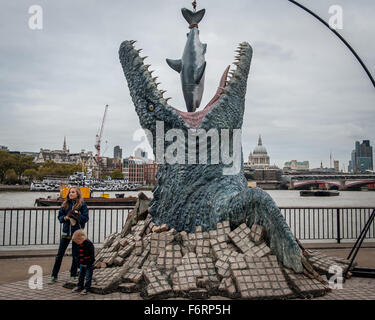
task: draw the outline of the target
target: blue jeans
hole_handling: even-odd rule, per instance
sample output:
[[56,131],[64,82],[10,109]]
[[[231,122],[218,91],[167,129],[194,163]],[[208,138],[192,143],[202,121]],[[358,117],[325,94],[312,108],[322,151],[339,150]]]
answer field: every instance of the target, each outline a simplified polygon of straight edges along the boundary
[[[61,238],[57,255],[56,256],[54,265],[52,273],[52,277],[56,277],[57,278],[65,252],[71,240],[65,238]],[[71,267],[70,272],[71,277],[76,277],[77,275],[77,271],[79,264],[79,252],[78,245],[74,242],[72,242],[72,263]]]
[[[80,264],[80,269],[78,283],[78,288],[83,289],[90,290],[91,286],[92,277],[93,273],[93,265],[87,265],[89,266],[81,265]],[[84,282],[86,276],[86,281],[84,285]]]

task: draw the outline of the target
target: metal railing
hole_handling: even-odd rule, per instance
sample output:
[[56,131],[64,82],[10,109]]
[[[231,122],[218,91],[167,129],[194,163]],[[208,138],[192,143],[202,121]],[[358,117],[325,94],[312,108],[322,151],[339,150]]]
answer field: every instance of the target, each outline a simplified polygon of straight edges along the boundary
[[[294,235],[300,240],[307,241],[326,240],[330,241],[353,240],[357,239],[375,207],[280,207],[281,212]],[[57,218],[59,207],[25,207],[21,208],[0,208],[0,246],[23,246],[46,245],[58,245],[61,237],[61,225]],[[120,232],[126,220],[128,213],[135,207],[125,207],[89,207],[89,214],[90,219],[85,228],[91,241],[97,244],[103,243],[104,239],[110,234]],[[366,239],[375,239],[375,222],[366,234]]]
[[[321,240],[334,240],[339,243],[343,240],[354,240],[358,238],[362,230],[375,207],[279,207],[283,215],[292,232],[298,239],[306,241]],[[365,239],[375,239],[375,222],[370,228]]]
[[[0,246],[11,246],[58,245],[61,237],[62,225],[57,218],[59,207],[23,207],[21,208],[0,208]],[[89,220],[85,227],[89,239],[97,244],[102,243],[107,236],[113,233],[120,232],[126,220],[128,214],[134,207],[127,206],[115,207],[93,206],[89,208]]]

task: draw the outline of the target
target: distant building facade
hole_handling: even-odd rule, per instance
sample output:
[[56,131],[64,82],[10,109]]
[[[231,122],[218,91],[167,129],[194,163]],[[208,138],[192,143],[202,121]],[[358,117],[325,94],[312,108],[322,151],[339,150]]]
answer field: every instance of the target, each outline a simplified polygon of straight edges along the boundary
[[302,161],[292,160],[284,163],[283,171],[304,171],[309,170],[309,161]]
[[348,171],[351,172],[356,173],[363,172],[367,170],[373,170],[373,149],[371,145],[370,147],[370,141],[368,140],[363,140],[361,144],[358,140],[355,143],[355,148],[352,152],[351,155],[351,159],[349,162]]
[[260,135],[259,134],[258,144],[253,151],[254,152],[250,152],[248,159],[248,166],[253,169],[262,169],[270,167],[270,157],[269,157],[266,149],[262,144],[262,139]]
[[131,156],[131,157],[123,159],[123,171],[124,179],[128,180],[129,183],[139,184],[154,185],[156,184],[156,175],[158,168],[158,164],[151,160],[147,160]]
[[39,153],[36,156],[34,160],[37,164],[41,164],[47,161],[52,161],[56,163],[63,164],[77,164],[82,165],[84,169],[90,170],[95,178],[98,178],[99,167],[96,158],[91,151],[85,152],[85,150],[81,150],[81,152],[77,153],[71,153],[67,147],[66,143],[66,139],[65,137],[62,150],[53,150],[45,149],[41,148]]
[[117,159],[122,159],[122,148],[121,150],[120,146],[115,146],[114,149],[114,158]]
[[334,169],[337,173],[338,172],[340,171],[339,166],[339,160],[334,160]]

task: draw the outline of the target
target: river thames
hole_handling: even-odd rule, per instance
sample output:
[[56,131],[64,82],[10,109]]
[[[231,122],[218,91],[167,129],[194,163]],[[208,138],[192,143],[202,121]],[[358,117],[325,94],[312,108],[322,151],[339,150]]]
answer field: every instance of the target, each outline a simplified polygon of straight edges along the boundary
[[[301,197],[298,190],[266,190],[274,200],[278,206],[285,207],[285,206],[308,207],[318,206],[323,207],[335,207],[333,206],[344,207],[375,206],[375,192],[371,191],[340,191],[340,196],[326,197]],[[0,192],[0,207],[33,207],[36,198],[49,196],[53,198],[57,197],[58,193],[56,192]],[[135,191],[117,192],[108,192],[112,198],[117,193],[125,193],[125,196],[137,196],[140,191]],[[144,191],[145,195],[152,197],[152,191]],[[101,192],[94,192],[92,196],[100,196]]]

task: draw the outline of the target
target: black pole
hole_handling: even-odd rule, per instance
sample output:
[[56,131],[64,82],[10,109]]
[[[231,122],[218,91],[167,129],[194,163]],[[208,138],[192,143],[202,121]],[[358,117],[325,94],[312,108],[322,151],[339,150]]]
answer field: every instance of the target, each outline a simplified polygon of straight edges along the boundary
[[375,210],[373,210],[373,211],[365,225],[356,241],[347,258],[348,259],[350,259],[352,254],[354,251],[358,243],[362,237],[363,233],[364,233],[368,226],[372,222],[373,218],[372,216],[375,214]]
[[351,46],[338,32],[330,27],[328,23],[316,14],[296,1],[292,0],[287,0],[290,2],[294,4],[307,12],[313,16],[317,19],[333,32],[346,46],[352,53],[356,58],[363,68],[367,74],[371,81],[373,86],[375,87],[375,81],[370,72],[364,63],[353,48]]
[[366,235],[367,231],[368,231],[372,221],[374,220],[375,214],[375,209],[374,209],[368,221],[363,229],[363,232],[361,232],[361,237],[359,237],[360,240],[358,246],[355,250],[354,254],[350,262],[343,275],[344,279],[345,279],[347,274],[351,267],[354,261],[359,250]]

